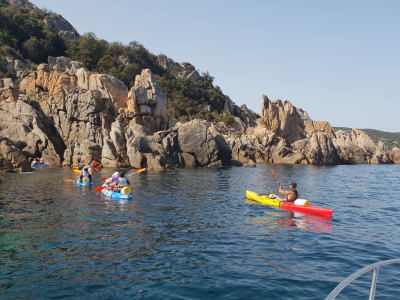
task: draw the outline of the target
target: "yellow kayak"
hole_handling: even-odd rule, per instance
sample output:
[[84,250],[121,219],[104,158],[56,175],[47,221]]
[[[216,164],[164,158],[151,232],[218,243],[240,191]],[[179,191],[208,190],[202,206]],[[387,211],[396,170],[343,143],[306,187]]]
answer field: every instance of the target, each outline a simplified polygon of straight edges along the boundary
[[246,196],[248,199],[256,201],[263,204],[272,206],[279,207],[281,201],[279,200],[273,199],[268,197],[270,196],[266,195],[260,195],[254,192],[247,190],[246,191]]
[[270,195],[260,195],[252,191],[246,190],[246,196],[248,199],[256,201],[262,204],[281,208],[281,209],[293,211],[298,212],[302,212],[310,214],[320,215],[322,216],[331,218],[333,213],[332,209],[314,206],[311,205],[308,200],[304,199],[298,199],[294,202],[283,201],[271,198],[272,194]]

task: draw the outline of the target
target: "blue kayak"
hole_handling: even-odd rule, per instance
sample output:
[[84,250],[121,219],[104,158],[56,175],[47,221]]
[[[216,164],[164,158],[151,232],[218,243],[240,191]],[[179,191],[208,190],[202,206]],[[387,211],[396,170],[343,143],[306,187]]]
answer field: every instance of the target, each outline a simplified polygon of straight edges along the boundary
[[90,185],[95,184],[93,183],[95,182],[91,181],[87,183],[82,182],[78,180],[76,181],[77,185],[84,186]]
[[32,168],[37,168],[46,167],[49,165],[46,163],[43,163],[39,164],[31,165]]
[[104,188],[102,191],[103,194],[115,199],[121,199],[128,200],[133,199],[133,193],[127,194],[123,194],[118,192],[114,192],[110,190]]

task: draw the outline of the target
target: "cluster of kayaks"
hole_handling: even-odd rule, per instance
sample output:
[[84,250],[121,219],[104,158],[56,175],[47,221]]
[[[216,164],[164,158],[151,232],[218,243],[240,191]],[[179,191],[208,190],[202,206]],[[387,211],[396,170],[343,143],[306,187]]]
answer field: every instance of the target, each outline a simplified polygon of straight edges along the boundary
[[[297,201],[296,203],[277,200],[269,195],[259,195],[259,194],[249,190],[246,190],[246,198],[259,202],[259,203],[275,207],[278,207],[285,210],[291,210],[289,211],[299,212],[317,215],[325,217],[332,217],[333,211],[332,209],[314,206],[310,205],[308,201],[306,200],[301,201]],[[301,205],[295,204],[297,203],[301,203]],[[301,198],[297,200],[302,200]]]

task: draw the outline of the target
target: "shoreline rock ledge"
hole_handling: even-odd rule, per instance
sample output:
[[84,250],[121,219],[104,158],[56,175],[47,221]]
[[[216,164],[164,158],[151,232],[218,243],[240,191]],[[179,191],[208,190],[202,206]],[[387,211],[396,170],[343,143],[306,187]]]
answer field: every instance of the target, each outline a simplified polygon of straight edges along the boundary
[[0,78],[0,171],[28,171],[27,158],[38,155],[53,166],[65,166],[76,165],[80,162],[88,163],[94,160],[101,162],[104,167],[119,167],[148,168],[152,170],[162,170],[174,168],[215,167],[234,165],[255,166],[255,162],[327,165],[362,163],[400,163],[400,149],[387,150],[382,143],[377,145],[362,131],[355,129],[350,133],[334,132],[328,122],[311,120],[306,112],[294,106],[288,101],[271,101],[263,95],[261,118],[254,120],[252,112],[246,108],[249,121],[245,123],[236,117],[231,128],[221,123],[213,124],[206,121],[195,119],[183,124],[169,119],[167,112],[167,97],[149,70],[145,69],[135,79],[134,85],[129,91],[124,83],[113,76],[91,72],[82,64],[64,57],[49,57],[47,64],[40,64],[34,72],[27,62],[8,57],[0,59],[0,64],[6,64],[14,78]]
[[313,121],[305,111],[292,105],[289,100],[284,102],[280,100],[272,101],[263,95],[262,102],[261,118],[257,120],[257,124],[253,127],[246,128],[245,132],[234,131],[222,125],[217,126],[216,131],[224,137],[232,151],[232,156],[234,160],[245,163],[249,162],[301,164],[326,165],[349,164],[385,164],[400,163],[399,157],[400,153],[398,148],[387,150],[381,141],[377,146],[366,133],[355,128],[349,133],[341,130],[334,132],[328,121]]

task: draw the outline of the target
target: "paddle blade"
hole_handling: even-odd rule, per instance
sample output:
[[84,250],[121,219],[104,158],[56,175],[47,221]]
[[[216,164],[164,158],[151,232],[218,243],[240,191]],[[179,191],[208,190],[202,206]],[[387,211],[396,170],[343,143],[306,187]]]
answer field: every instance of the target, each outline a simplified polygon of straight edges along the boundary
[[141,168],[143,169],[139,169],[139,170],[134,173],[136,174],[140,174],[138,173],[144,172],[148,169],[146,168]]
[[105,181],[109,178],[105,177],[100,178],[101,181]]
[[271,173],[274,179],[279,183],[280,181],[278,177],[276,176],[275,172],[271,167]]
[[101,192],[103,188],[104,190],[104,187],[102,186],[96,188],[96,192]]
[[65,182],[73,182],[75,180],[73,179],[64,179]]

